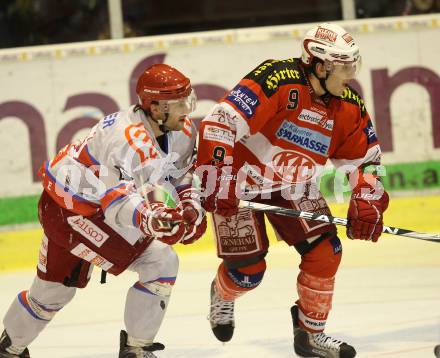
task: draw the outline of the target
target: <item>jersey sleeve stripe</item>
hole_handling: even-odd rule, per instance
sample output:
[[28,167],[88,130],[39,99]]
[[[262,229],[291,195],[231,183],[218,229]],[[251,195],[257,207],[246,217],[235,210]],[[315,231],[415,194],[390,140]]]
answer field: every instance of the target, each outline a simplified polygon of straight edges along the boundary
[[82,197],[78,194],[76,194],[68,187],[60,183],[56,178],[50,171],[49,161],[47,161],[45,167],[45,172],[48,176],[50,181],[55,185],[59,187],[60,189],[66,193],[71,195],[73,199],[74,199],[81,202],[93,203],[88,200]]
[[88,146],[87,144],[84,148],[86,153],[90,159],[91,162],[95,165],[100,165],[100,164],[91,154],[89,150]]
[[126,197],[127,197],[127,184],[125,183],[121,183],[121,184],[106,191],[106,192],[101,199],[101,204],[102,208],[104,211],[106,210],[112,205],[118,201]]

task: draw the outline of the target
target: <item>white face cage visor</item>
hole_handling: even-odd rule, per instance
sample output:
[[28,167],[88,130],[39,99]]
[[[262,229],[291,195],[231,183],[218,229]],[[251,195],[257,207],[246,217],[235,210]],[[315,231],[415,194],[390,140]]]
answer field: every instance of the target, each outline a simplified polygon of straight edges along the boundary
[[161,112],[171,114],[175,114],[179,116],[185,116],[193,112],[196,108],[197,97],[193,88],[190,94],[186,97],[181,98],[172,100],[159,100],[158,102],[159,108]]
[[360,71],[362,66],[362,60],[360,55],[355,61],[349,62],[328,61],[327,59],[325,62],[325,68],[328,73],[338,77],[344,80],[348,80],[356,78]]

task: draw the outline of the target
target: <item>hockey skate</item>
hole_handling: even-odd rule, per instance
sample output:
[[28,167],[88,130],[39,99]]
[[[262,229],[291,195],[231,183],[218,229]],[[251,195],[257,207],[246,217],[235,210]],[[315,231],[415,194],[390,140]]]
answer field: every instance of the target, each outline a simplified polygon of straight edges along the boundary
[[29,352],[27,348],[22,352],[23,353],[17,354],[9,353],[6,349],[11,346],[11,342],[10,338],[7,333],[5,329],[0,337],[0,358],[30,358]]
[[354,348],[346,343],[328,336],[322,332],[318,333],[312,333],[307,331],[300,327],[298,316],[298,308],[295,304],[291,309],[291,313],[293,322],[294,338],[294,350],[298,357],[338,358],[352,358],[356,356],[356,352]]
[[226,342],[230,341],[233,335],[235,325],[234,320],[234,301],[226,301],[221,299],[217,293],[215,286],[215,281],[213,281],[211,285],[211,299],[210,312],[208,316],[212,330],[217,339],[222,342]]
[[120,345],[119,358],[157,358],[157,356],[151,352],[165,349],[165,346],[160,343],[154,343],[148,346],[142,347],[133,347],[127,345],[127,341],[128,335],[124,330],[121,330],[120,335]]
[[434,349],[434,353],[436,358],[440,358],[440,345],[437,345]]

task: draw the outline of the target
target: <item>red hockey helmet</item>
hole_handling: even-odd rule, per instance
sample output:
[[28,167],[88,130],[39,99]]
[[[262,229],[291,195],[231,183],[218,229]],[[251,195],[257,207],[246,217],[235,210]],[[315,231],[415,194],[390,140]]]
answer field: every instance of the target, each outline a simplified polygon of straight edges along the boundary
[[156,64],[147,68],[140,76],[137,83],[136,90],[139,100],[139,104],[144,110],[148,110],[152,102],[158,102],[161,108],[165,112],[169,112],[174,108],[190,113],[195,109],[196,98],[189,79],[178,70],[166,64]]

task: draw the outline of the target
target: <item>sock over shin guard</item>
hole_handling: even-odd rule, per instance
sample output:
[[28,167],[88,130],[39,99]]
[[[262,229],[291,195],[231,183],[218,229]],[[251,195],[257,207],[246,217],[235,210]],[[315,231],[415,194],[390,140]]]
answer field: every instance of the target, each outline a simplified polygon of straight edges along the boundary
[[334,288],[335,276],[339,266],[342,254],[342,250],[340,241],[336,236],[325,240],[308,252],[302,256],[301,269],[297,279],[297,284],[299,313],[299,323],[305,329],[311,332],[321,332],[324,330],[327,318],[332,306],[332,301]]
[[59,283],[45,281],[36,277],[29,291],[24,291],[18,294],[7,311],[3,321],[4,326],[11,340],[12,345],[21,349],[27,346],[33,341],[52,319],[74,296],[76,289],[72,287],[67,287]]
[[309,275],[304,272],[300,272],[297,282],[297,287],[299,299],[297,302],[299,307],[299,321],[301,326],[307,330],[313,332],[320,332],[324,330],[327,318],[332,305],[333,292],[334,286],[334,277],[330,278],[321,278]]

